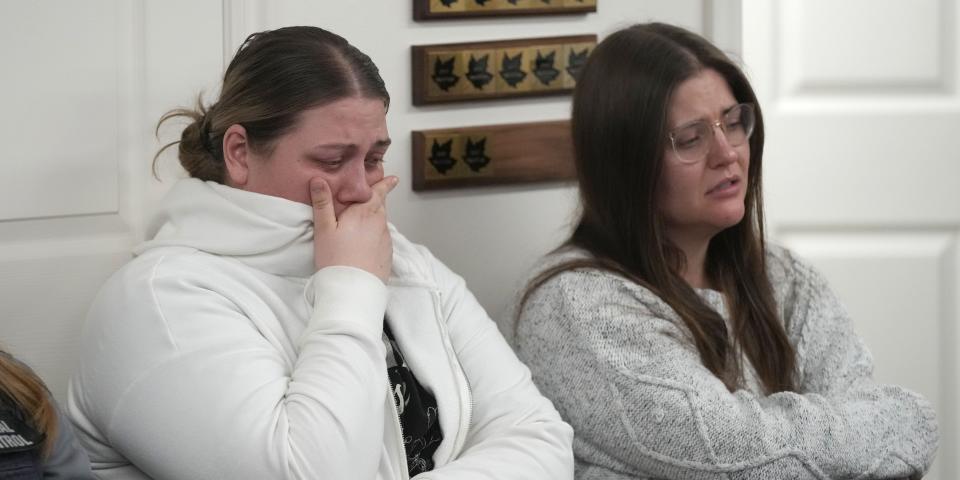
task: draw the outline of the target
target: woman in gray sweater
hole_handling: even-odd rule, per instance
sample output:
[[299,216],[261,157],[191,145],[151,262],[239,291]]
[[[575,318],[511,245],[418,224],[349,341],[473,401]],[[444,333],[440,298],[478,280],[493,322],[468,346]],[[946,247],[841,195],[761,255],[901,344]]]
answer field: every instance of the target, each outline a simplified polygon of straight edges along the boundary
[[573,134],[582,205],[580,220],[565,245],[545,259],[524,295],[518,312],[517,349],[540,387],[574,428],[578,479],[767,479],[919,478],[931,465],[939,437],[934,411],[924,398],[899,387],[874,383],[870,355],[834,294],[815,270],[785,250],[764,243],[761,189],[761,165],[764,134],[760,108],[746,76],[723,53],[697,34],[664,24],[643,24],[616,32],[598,45],[581,74],[573,101]]

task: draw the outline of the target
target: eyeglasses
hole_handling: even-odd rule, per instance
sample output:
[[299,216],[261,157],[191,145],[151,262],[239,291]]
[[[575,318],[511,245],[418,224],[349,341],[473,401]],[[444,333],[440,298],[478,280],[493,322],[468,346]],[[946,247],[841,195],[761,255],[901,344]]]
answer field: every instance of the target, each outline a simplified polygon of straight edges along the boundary
[[713,121],[701,120],[678,128],[669,133],[673,149],[679,161],[684,164],[695,164],[705,159],[709,153],[713,143],[716,127],[722,131],[725,139],[730,146],[739,146],[746,142],[752,134],[755,124],[755,116],[752,104],[737,104],[727,110],[719,121]]

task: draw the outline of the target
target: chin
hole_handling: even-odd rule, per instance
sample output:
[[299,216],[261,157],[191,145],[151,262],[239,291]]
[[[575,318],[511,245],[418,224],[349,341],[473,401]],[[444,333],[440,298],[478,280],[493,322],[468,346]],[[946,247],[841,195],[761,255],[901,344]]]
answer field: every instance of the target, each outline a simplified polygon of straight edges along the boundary
[[745,219],[745,209],[741,208],[738,210],[726,212],[717,219],[716,226],[722,230],[738,225]]

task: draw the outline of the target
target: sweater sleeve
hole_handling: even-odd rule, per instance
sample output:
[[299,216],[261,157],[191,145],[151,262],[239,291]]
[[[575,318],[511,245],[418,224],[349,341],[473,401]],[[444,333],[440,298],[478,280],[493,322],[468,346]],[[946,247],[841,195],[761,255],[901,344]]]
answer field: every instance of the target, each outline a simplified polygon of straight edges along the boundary
[[877,384],[873,378],[874,367],[872,357],[866,345],[855,332],[852,320],[824,277],[815,269],[786,250],[777,248],[772,256],[771,279],[780,289],[782,314],[788,327],[788,335],[797,352],[799,380],[798,389],[803,394],[824,396],[832,402],[855,402],[863,399],[884,401],[892,407],[884,422],[876,427],[897,431],[913,431],[913,435],[903,435],[887,446],[890,459],[881,469],[885,474],[904,476],[904,462],[912,468],[906,471],[927,472],[933,460],[940,439],[935,411],[926,399],[911,391],[895,386]]
[[432,471],[417,476],[416,480],[561,480],[573,478],[572,428],[563,421],[551,402],[543,396],[532,381],[529,369],[520,362],[493,322],[467,288],[463,279],[426,253],[434,268],[434,273],[441,288],[441,314],[445,320],[453,349],[468,380],[473,402],[472,417],[463,449],[456,459]]
[[[130,355],[126,366],[120,359],[110,368],[139,375],[115,398],[90,390],[98,385],[110,386],[110,378],[84,378],[91,411],[98,412],[106,439],[124,457],[154,480],[205,479],[254,479],[375,478],[382,452],[386,382],[385,349],[380,337],[387,296],[386,286],[372,274],[350,267],[328,267],[318,271],[307,285],[306,297],[312,297],[312,315],[299,337],[292,337],[294,355],[276,345],[284,341],[275,321],[258,322],[274,314],[256,299],[271,293],[227,297],[217,291],[236,291],[242,287],[220,288],[233,282],[230,276],[212,272],[193,275],[175,267],[164,271],[162,264],[149,283],[151,299],[127,297],[124,302],[142,302],[131,309],[126,322],[151,331],[99,332],[99,336],[121,336],[139,345],[126,347],[114,338],[110,345],[146,350],[142,355]],[[93,377],[108,377],[109,371],[88,373]],[[113,317],[125,316],[124,312],[112,312]]]
[[[928,468],[936,443],[936,430],[929,404],[897,387],[874,384],[867,376],[841,396],[809,392],[758,396],[742,389],[732,393],[704,366],[675,313],[648,290],[609,274],[581,271],[562,273],[538,289],[522,312],[518,332],[519,353],[533,371],[534,378],[576,430],[574,448],[580,460],[628,475],[672,479],[763,479],[890,478],[910,475]],[[817,369],[846,368],[821,362]],[[842,363],[850,360],[846,354],[830,357]]]
[[70,422],[66,417],[60,407],[51,397],[57,412],[57,434],[48,457],[43,462],[43,479],[49,479],[94,480],[88,456],[77,440]]

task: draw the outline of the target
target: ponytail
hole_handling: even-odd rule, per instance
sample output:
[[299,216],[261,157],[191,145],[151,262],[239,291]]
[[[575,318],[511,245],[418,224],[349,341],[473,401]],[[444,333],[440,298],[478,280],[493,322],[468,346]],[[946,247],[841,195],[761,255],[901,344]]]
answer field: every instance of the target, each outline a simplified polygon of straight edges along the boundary
[[172,110],[163,115],[158,123],[156,132],[158,135],[161,125],[167,121],[177,117],[186,117],[192,122],[183,129],[180,140],[165,144],[155,155],[153,161],[153,174],[157,176],[157,160],[166,149],[174,145],[178,145],[178,157],[182,166],[191,177],[206,181],[224,182],[225,169],[222,151],[222,136],[211,138],[210,124],[211,120],[210,109],[203,106],[202,95],[197,98],[197,104],[194,109],[184,108]]

